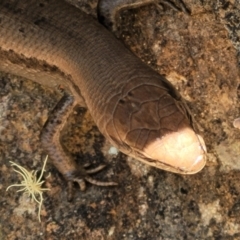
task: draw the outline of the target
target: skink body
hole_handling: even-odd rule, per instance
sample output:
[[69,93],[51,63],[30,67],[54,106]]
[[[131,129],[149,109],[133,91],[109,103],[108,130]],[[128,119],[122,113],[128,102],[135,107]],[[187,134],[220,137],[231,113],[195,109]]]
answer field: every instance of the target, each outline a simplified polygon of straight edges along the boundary
[[[75,102],[88,108],[98,128],[109,141],[123,152],[153,166],[178,173],[190,174],[200,171],[205,164],[205,147],[203,139],[195,133],[186,109],[174,87],[164,78],[145,64],[133,54],[107,30],[94,19],[72,6],[60,0],[39,1],[35,0],[1,0],[0,5],[0,70],[22,76],[50,87],[62,86],[73,95]],[[65,175],[68,180],[72,180],[70,173],[54,160],[59,171]]]

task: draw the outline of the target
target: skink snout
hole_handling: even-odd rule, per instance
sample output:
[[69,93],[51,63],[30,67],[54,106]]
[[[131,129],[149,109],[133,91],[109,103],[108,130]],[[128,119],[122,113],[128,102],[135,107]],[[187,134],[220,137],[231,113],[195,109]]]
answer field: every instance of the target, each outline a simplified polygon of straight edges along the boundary
[[195,133],[191,128],[185,128],[180,131],[168,134],[161,138],[158,138],[151,142],[144,150],[144,154],[145,156],[154,160],[154,167],[164,168],[161,166],[166,165],[166,170],[179,173],[188,174],[193,174],[199,172],[205,166],[206,162],[206,147],[203,138],[199,135]]

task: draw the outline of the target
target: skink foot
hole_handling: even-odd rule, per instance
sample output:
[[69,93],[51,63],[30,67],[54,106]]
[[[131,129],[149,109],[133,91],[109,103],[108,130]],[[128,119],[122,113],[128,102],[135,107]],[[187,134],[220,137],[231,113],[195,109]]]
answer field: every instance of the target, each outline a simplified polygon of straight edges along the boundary
[[[110,186],[115,186],[119,185],[115,182],[105,182],[93,179],[93,178],[89,176],[89,174],[93,174],[98,172],[105,168],[107,166],[105,165],[101,165],[97,167],[92,169],[86,170],[86,176],[82,177],[83,176],[78,177],[74,177],[73,180],[69,181],[68,182],[68,201],[71,201],[73,198],[73,182],[79,183],[78,184],[79,186],[81,191],[85,191],[86,187],[86,182],[88,182],[94,185],[99,186],[105,186],[103,187]],[[89,166],[89,164],[88,164],[84,166]]]

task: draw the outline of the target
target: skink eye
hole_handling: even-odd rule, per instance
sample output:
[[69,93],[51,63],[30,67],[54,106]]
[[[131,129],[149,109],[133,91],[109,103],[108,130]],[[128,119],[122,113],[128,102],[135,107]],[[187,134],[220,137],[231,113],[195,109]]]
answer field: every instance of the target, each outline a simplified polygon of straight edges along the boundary
[[234,127],[240,129],[240,118],[238,118],[234,120],[233,125]]
[[177,132],[170,133],[161,138],[157,138],[146,147],[145,148],[143,154],[148,158],[154,159],[154,166],[157,167],[159,162],[159,168],[163,168],[162,167],[161,163],[169,166],[173,168],[173,171],[186,174],[193,174],[198,172],[205,166],[206,160],[206,147],[203,138],[195,133],[191,128],[185,128]]

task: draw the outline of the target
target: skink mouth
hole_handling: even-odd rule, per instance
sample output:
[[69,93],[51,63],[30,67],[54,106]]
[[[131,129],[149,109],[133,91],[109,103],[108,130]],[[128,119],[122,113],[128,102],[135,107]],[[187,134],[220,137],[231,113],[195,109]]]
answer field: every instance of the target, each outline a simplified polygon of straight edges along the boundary
[[189,169],[184,169],[186,168],[180,167],[172,166],[164,162],[158,161],[160,160],[155,160],[150,158],[142,157],[138,157],[137,159],[144,163],[159,169],[170,172],[179,174],[188,175],[192,175],[197,173],[201,171],[204,167],[206,163],[206,159],[207,159],[205,155],[204,154],[204,158],[202,162],[203,164],[195,171],[191,170],[190,172]]
[[155,167],[169,171],[184,174],[194,174],[202,170],[206,163],[206,147],[203,138],[199,135],[195,133],[191,128],[185,128],[180,131],[168,134],[161,138],[158,138],[154,140],[144,148],[143,155],[146,157],[145,161],[144,159],[141,160]]

